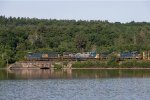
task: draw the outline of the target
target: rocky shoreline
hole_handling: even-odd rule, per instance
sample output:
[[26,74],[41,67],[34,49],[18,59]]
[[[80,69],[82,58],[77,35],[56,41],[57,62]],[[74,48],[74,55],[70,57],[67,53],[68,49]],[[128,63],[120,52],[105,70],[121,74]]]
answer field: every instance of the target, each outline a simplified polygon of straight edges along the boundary
[[65,68],[63,69],[67,68],[71,68],[72,67],[72,63],[69,63],[65,64],[62,62],[56,62],[42,61],[35,61],[31,62],[24,61],[20,62],[17,62],[8,66],[7,68],[10,69],[42,69],[46,68],[44,69],[57,68]]

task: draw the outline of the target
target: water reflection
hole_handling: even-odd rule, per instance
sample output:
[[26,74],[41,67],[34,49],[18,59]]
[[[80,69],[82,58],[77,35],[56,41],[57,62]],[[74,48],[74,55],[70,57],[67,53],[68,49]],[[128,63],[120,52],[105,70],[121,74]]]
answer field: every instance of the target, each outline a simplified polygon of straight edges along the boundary
[[26,69],[26,70],[24,69],[20,70],[22,69],[17,69],[15,70],[0,70],[0,80],[17,79],[59,79],[57,78],[61,79],[66,78],[64,79],[77,78],[110,78],[127,77],[150,77],[150,70],[130,70],[132,69],[128,70],[119,70],[121,69],[115,70],[117,69],[113,70],[107,69],[108,70],[92,69],[69,69],[57,70],[53,69],[47,70],[31,69]]

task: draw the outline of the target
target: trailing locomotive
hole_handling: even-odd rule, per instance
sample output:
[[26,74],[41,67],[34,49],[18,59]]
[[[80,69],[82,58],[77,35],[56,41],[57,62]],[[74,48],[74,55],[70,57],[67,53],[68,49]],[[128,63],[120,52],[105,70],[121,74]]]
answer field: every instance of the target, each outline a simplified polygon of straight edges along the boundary
[[140,52],[135,51],[133,52],[123,52],[119,54],[119,58],[120,60],[127,59],[142,59],[142,54],[138,53]]

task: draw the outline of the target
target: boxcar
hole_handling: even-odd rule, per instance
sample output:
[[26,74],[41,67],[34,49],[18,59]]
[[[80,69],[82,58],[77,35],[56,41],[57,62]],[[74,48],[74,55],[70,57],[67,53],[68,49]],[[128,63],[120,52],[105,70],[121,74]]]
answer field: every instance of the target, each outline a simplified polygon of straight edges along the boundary
[[103,52],[99,54],[101,60],[108,60],[110,57],[111,53],[109,52]]

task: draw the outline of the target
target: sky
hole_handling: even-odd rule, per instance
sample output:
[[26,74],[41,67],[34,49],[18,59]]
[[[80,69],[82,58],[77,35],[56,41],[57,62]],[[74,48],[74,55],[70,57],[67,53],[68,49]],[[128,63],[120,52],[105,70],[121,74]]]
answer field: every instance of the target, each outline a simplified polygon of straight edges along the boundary
[[54,19],[66,19],[73,20],[71,19],[80,20],[107,20],[110,22],[123,22],[121,23],[134,21],[137,22],[150,22],[150,0],[0,0],[0,15],[4,15],[7,17],[11,16],[14,17],[26,17],[35,18]]

